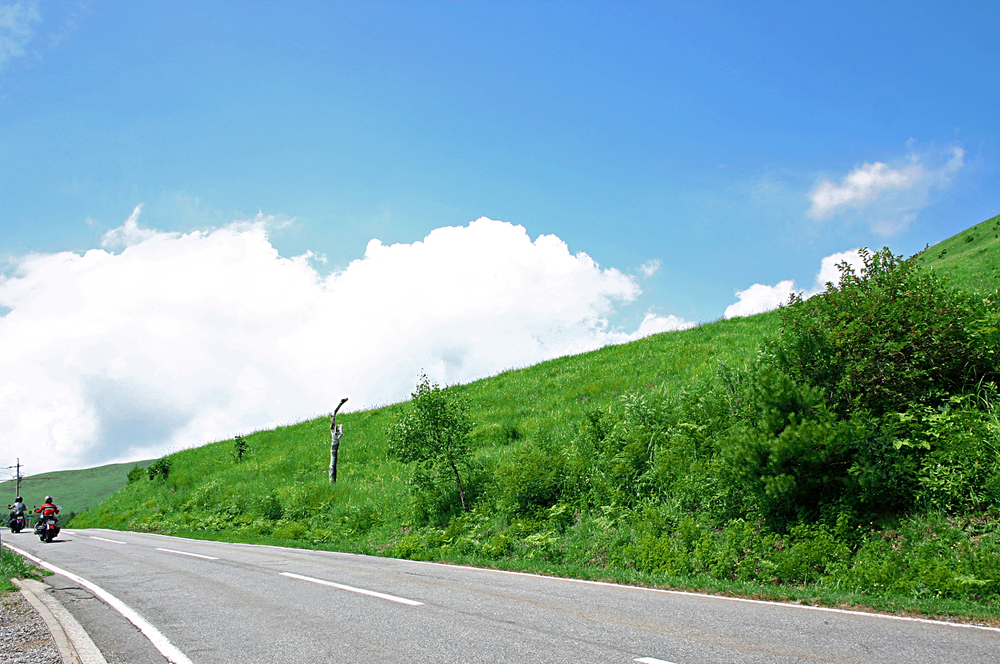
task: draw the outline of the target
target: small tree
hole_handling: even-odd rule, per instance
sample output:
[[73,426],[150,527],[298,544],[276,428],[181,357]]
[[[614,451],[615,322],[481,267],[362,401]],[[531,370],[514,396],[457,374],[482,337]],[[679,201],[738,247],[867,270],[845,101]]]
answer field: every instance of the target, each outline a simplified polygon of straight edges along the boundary
[[249,451],[249,447],[244,437],[237,435],[234,440],[233,458],[236,463],[241,463],[247,455]]
[[467,415],[468,406],[463,400],[447,393],[436,384],[432,384],[426,374],[422,374],[416,389],[411,396],[412,409],[402,415],[389,429],[389,450],[392,455],[406,463],[415,462],[449,469],[455,480],[463,510],[467,509],[459,466],[466,465],[470,451],[470,434],[473,424]]

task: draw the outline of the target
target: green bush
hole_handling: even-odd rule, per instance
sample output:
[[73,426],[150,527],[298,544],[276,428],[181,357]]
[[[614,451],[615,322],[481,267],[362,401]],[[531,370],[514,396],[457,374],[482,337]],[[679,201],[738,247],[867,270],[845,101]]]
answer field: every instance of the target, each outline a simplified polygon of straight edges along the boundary
[[845,262],[840,267],[840,284],[828,284],[823,295],[804,301],[797,298],[783,310],[781,339],[771,350],[781,367],[798,382],[819,387],[831,408],[843,417],[861,409],[875,416],[907,410],[913,404],[936,406],[953,394],[962,393],[984,382],[997,381],[1000,362],[1000,334],[997,329],[998,309],[995,301],[978,299],[951,288],[931,270],[922,270],[915,261],[904,261],[886,249],[873,253],[861,249],[864,266],[858,274]]
[[161,476],[165,481],[168,477],[171,469],[172,463],[169,457],[164,457],[159,459],[147,467],[146,471],[149,479],[151,481]]
[[513,514],[528,513],[540,509],[546,509],[556,504],[563,495],[569,468],[569,461],[550,439],[543,438],[536,442],[527,444],[515,453],[507,464],[501,466],[496,470],[494,491],[498,508],[505,513]]

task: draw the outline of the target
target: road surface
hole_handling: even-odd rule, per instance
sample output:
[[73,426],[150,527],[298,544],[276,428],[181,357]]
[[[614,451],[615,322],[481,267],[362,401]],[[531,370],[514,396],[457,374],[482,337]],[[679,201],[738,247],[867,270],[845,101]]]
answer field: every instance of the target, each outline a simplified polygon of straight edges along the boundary
[[[387,663],[447,663],[672,664],[812,662],[1000,662],[1000,630],[603,584],[351,554],[201,541],[159,535],[95,529],[64,531],[54,543],[44,544],[31,534],[5,535],[3,540],[76,577],[54,575],[46,580],[89,633],[110,663],[162,664],[172,652],[172,661],[205,664],[302,662]],[[95,597],[101,590],[143,618],[159,636],[151,640],[105,602]]]

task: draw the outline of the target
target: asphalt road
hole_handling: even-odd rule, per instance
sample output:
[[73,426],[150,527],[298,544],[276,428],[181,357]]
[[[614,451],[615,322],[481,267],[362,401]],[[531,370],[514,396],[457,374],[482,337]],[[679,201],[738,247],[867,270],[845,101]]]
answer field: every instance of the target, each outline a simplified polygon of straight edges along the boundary
[[[695,664],[728,662],[1000,662],[1000,630],[746,601],[358,555],[200,541],[106,530],[64,531],[54,543],[44,544],[28,533],[4,536],[4,541],[99,586],[135,610],[195,664],[306,662],[383,663],[628,663],[633,662]],[[58,575],[47,578],[57,595],[84,626],[110,662],[161,663],[167,660],[134,626],[78,582]]]

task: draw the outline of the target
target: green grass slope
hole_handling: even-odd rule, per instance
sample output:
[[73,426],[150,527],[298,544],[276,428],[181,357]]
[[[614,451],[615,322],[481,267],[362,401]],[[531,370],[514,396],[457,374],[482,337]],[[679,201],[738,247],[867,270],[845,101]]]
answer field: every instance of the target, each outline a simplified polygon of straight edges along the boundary
[[[409,503],[406,468],[386,456],[386,431],[404,407],[403,403],[337,417],[346,430],[339,449],[337,484],[327,483],[330,444],[329,419],[323,418],[244,436],[250,450],[242,463],[235,462],[233,441],[222,441],[171,455],[171,468],[167,482],[138,481],[73,522],[77,526],[97,525],[209,536],[219,534],[287,543],[330,545],[373,551],[383,550],[410,518],[402,507]],[[529,442],[574,428],[586,412],[607,408],[627,392],[679,390],[699,376],[713,374],[719,362],[741,363],[753,354],[760,342],[777,329],[777,316],[769,315],[723,321],[689,330],[652,336],[626,345],[607,347],[588,353],[557,359],[453,388],[470,400],[479,457],[498,464]],[[320,505],[326,527],[311,533],[309,519],[315,516]],[[355,537],[375,524],[381,529],[361,543]]]
[[[66,516],[70,516],[94,507],[126,485],[128,471],[137,465],[144,467],[149,465],[152,461],[143,461],[118,464],[113,464],[86,469],[50,472],[22,478],[21,495],[28,507],[42,504],[46,495],[52,495]],[[0,482],[0,495],[4,496],[4,505],[12,503],[16,495],[16,481]]]
[[[171,454],[169,474],[151,480],[143,473],[98,506],[75,518],[72,525],[154,531],[204,538],[278,544],[447,561],[642,584],[994,621],[1000,620],[1000,518],[992,492],[1000,491],[1000,473],[991,481],[986,468],[1000,468],[1000,417],[987,397],[972,407],[971,396],[939,410],[905,412],[891,429],[823,420],[825,410],[809,411],[815,392],[762,381],[753,371],[762,346],[779,335],[782,315],[775,313],[721,321],[506,372],[448,391],[467,400],[474,425],[472,457],[465,472],[471,510],[462,514],[453,485],[423,476],[388,455],[387,430],[408,405],[400,404],[339,416],[344,426],[337,484],[326,482],[330,438],[328,417],[246,435],[247,453],[238,461],[232,440]],[[757,496],[739,467],[762,434],[752,425],[757,402],[817,413],[788,444],[807,457],[829,440],[839,445],[875,445],[877,437],[909,425],[914,431],[862,467],[854,485],[871,485],[870,473],[896,477],[903,491],[930,498],[908,510],[879,512],[835,499],[784,525],[769,521],[766,512],[743,507],[773,503],[796,481],[795,472],[775,475]],[[999,219],[992,219],[929,249],[914,259],[962,288],[988,291],[993,286],[983,275],[1000,265]],[[976,439],[939,450],[915,437],[966,431]],[[923,456],[925,446],[953,471],[936,471]],[[819,477],[819,491],[834,481]]]
[[931,268],[946,276],[954,286],[973,292],[991,293],[1000,288],[1000,214],[966,230],[918,254],[914,260],[923,267]]

